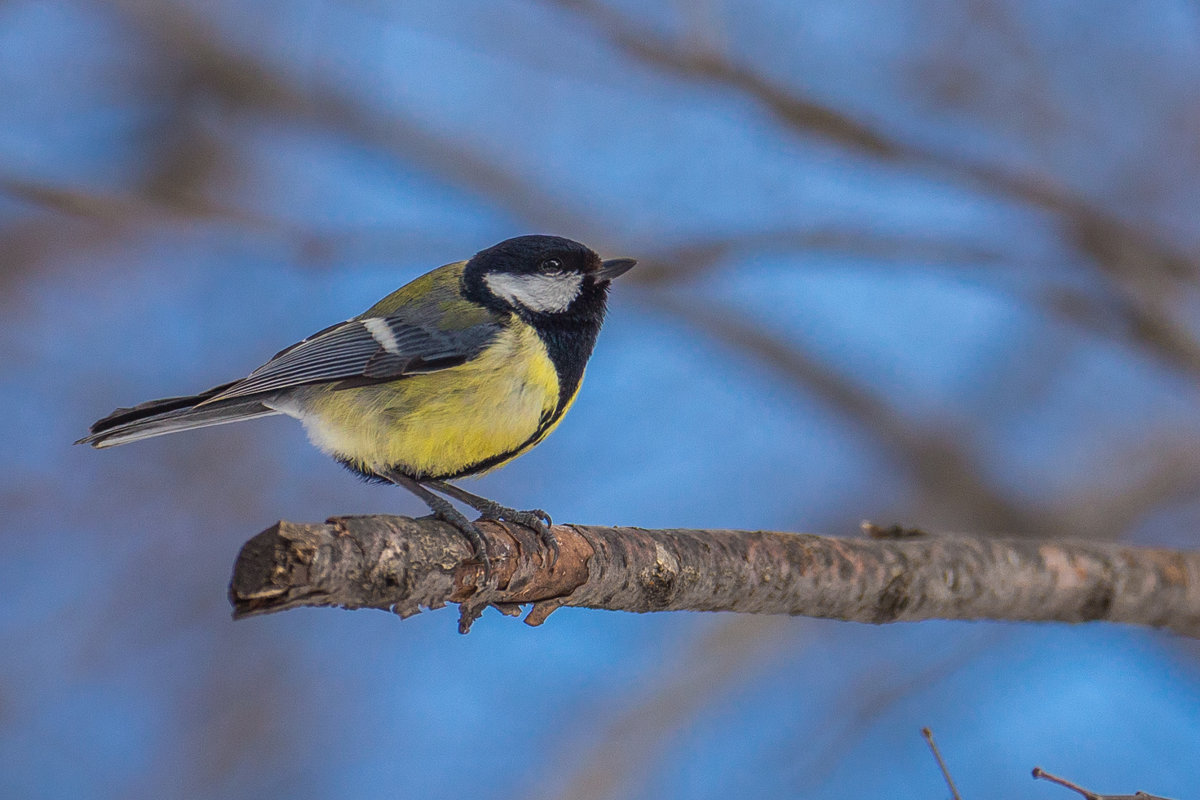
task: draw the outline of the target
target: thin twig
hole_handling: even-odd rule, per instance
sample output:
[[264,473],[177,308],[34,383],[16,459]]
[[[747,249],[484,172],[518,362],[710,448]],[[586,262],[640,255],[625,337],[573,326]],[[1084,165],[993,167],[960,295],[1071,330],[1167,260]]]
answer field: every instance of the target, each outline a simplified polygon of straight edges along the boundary
[[962,800],[949,771],[937,746],[930,728],[925,727],[920,731],[926,740],[947,784],[948,788],[950,789],[953,800]]
[[1039,767],[1034,767],[1032,773],[1033,779],[1042,779],[1062,786],[1078,793],[1087,800],[1171,800],[1167,798],[1138,791],[1131,795],[1101,795],[1086,789],[1068,780],[1046,772]]

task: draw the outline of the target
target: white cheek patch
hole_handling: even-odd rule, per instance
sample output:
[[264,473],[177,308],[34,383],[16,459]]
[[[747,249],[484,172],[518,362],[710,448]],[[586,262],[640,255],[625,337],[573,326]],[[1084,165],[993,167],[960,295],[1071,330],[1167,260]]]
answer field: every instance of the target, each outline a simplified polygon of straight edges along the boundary
[[491,291],[502,299],[540,313],[555,313],[565,311],[579,294],[583,278],[581,274],[571,273],[517,275],[503,273],[485,275],[484,280]]

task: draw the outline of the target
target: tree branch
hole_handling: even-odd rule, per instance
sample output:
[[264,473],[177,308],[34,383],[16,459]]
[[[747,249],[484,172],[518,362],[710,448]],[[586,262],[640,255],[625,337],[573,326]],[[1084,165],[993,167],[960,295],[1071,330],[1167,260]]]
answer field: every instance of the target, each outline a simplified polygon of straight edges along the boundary
[[323,524],[278,523],[247,542],[238,557],[229,593],[236,618],[306,606],[387,609],[405,617],[452,602],[461,603],[460,631],[465,632],[488,604],[514,616],[522,603],[534,603],[525,622],[537,626],[557,607],[570,606],[637,612],[681,610],[800,615],[872,623],[934,619],[1122,622],[1165,629],[1200,638],[1200,552],[1132,548],[1100,543],[917,535],[877,538],[840,539],[804,534],[718,530],[659,530],[563,525],[554,528],[562,553],[552,564],[534,532],[516,525],[480,521],[493,563],[494,585],[481,589],[482,567],[471,560],[467,541],[452,527],[437,520],[387,516],[336,517]]

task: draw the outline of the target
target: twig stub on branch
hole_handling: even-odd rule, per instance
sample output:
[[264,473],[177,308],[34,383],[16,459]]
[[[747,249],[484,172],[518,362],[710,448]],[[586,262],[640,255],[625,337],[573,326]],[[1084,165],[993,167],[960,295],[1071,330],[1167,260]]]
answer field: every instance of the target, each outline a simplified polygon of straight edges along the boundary
[[1105,620],[1163,628],[1191,636],[1200,635],[1200,553],[1132,548],[1100,543],[943,536],[894,539],[840,539],[802,534],[716,530],[659,530],[561,525],[554,528],[562,551],[554,563],[532,531],[506,523],[480,522],[493,563],[493,585],[481,588],[482,566],[472,561],[466,540],[450,526],[435,520],[385,516],[339,517],[322,524],[279,523],[248,542],[239,555],[230,590],[236,618],[306,606],[389,609],[404,617],[454,601],[462,605],[461,628],[465,630],[488,604],[513,614],[518,604],[534,603],[527,621],[536,625],[562,605],[626,611],[694,610],[803,615],[872,623],[940,618],[1065,621]]

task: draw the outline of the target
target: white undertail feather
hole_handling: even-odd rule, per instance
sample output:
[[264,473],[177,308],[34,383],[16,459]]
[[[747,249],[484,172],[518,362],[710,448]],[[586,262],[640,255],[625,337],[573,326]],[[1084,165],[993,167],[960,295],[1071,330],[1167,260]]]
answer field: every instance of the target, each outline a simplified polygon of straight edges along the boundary
[[159,416],[133,421],[96,434],[81,441],[90,443],[97,448],[106,448],[182,431],[226,424],[281,413],[273,409],[265,408],[256,402],[250,405],[219,408],[185,409],[167,412]]

